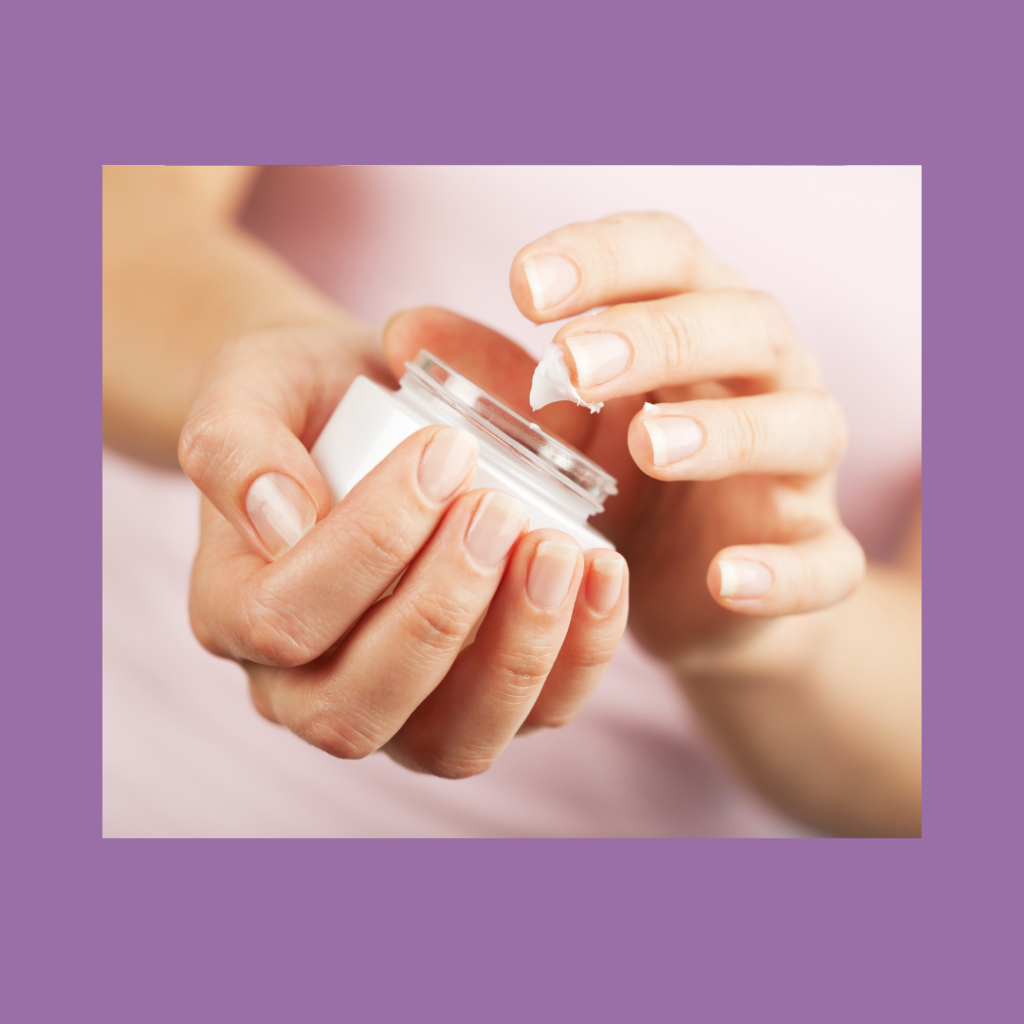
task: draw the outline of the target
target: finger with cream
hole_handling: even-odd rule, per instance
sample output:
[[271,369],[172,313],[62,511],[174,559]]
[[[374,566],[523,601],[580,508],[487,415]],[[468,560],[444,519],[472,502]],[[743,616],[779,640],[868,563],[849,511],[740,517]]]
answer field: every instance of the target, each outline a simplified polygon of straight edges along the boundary
[[544,350],[541,360],[535,370],[530,395],[531,408],[536,411],[553,402],[567,400],[587,408],[594,414],[604,406],[602,402],[590,403],[583,401],[573,385],[560,346],[550,343]]

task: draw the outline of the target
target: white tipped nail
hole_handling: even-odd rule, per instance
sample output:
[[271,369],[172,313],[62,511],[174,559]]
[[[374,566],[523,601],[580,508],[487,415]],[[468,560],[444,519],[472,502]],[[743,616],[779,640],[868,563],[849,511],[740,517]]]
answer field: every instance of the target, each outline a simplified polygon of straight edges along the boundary
[[566,337],[565,342],[571,353],[576,366],[578,387],[587,388],[595,386],[611,381],[623,371],[630,359],[630,350],[625,340],[617,334],[605,333],[591,333]]
[[530,290],[535,310],[540,311],[556,306],[566,299],[579,285],[579,276],[576,268],[569,260],[552,254],[526,258],[523,264],[523,268]]
[[262,475],[251,484],[246,499],[246,510],[253,526],[275,559],[292,548],[316,522],[316,509],[305,490],[294,480],[282,474],[273,472]]
[[698,423],[690,419],[682,417],[659,416],[655,418],[647,418],[642,421],[650,440],[654,465],[661,467],[670,465],[695,453],[703,444],[703,431]]
[[719,596],[729,598],[755,598],[763,596],[771,589],[773,578],[771,571],[761,563],[744,559],[720,559],[718,563],[721,579]]

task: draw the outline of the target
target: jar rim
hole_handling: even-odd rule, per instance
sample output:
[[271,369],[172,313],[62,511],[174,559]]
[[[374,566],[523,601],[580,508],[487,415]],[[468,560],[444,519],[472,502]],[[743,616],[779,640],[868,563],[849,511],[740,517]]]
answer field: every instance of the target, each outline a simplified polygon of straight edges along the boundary
[[596,511],[603,509],[605,498],[618,493],[616,480],[598,465],[564,441],[557,440],[536,424],[532,423],[473,383],[426,350],[421,350],[414,360],[405,364],[407,374],[497,440],[509,447],[548,476],[597,505]]

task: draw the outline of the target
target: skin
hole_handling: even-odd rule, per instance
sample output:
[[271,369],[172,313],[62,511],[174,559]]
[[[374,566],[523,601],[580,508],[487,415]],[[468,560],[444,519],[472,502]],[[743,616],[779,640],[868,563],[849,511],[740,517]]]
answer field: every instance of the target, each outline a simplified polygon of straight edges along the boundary
[[[518,730],[564,724],[578,711],[611,657],[627,618],[627,586],[603,615],[590,605],[595,563],[616,555],[580,552],[564,601],[543,609],[529,599],[528,577],[542,543],[572,543],[547,531],[525,532],[498,565],[481,566],[466,549],[466,528],[484,496],[466,480],[442,502],[428,500],[416,479],[434,427],[407,440],[334,509],[307,450],[357,372],[385,382],[424,347],[524,412],[534,361],[508,340],[451,312],[429,309],[399,314],[385,326],[381,359],[366,329],[317,293],[232,224],[251,172],[146,168],[107,171],[104,206],[104,423],[107,442],[153,461],[170,462],[174,452],[203,493],[203,530],[192,586],[192,624],[203,645],[246,666],[258,710],[336,756],[359,757],[381,747],[408,767],[456,778],[486,769]],[[672,667],[708,729],[741,776],[783,810],[824,831],[852,835],[917,835],[920,829],[920,519],[908,529],[900,567],[866,567],[858,544],[841,524],[835,500],[835,470],[846,444],[844,419],[774,299],[751,291],[677,220],[660,214],[629,214],[560,229],[526,246],[511,264],[510,287],[521,312],[537,324],[603,311],[565,324],[555,337],[583,399],[607,403],[599,417],[560,402],[530,416],[585,452],[619,478],[620,494],[594,524],[614,541],[628,563],[629,623],[643,644]],[[296,480],[315,509],[316,526],[276,560],[245,512],[248,487],[267,471]],[[570,342],[587,332],[615,334],[630,351],[623,371],[597,387],[581,387]],[[675,464],[656,466],[645,419],[683,414],[701,426],[701,447]],[[558,303],[537,309],[525,267],[538,256],[560,256],[575,269],[576,287]],[[722,559],[755,561],[769,570],[770,587],[759,597],[721,596]],[[483,609],[490,606],[473,644],[464,643]],[[408,568],[390,598],[376,600]]]

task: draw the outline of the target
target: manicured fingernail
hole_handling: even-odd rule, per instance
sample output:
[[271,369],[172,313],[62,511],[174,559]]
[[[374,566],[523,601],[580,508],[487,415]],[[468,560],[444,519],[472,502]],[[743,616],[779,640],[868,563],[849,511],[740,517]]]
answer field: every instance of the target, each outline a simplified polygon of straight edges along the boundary
[[542,607],[556,607],[565,600],[575,571],[579,550],[579,546],[547,541],[538,544],[529,568],[526,585],[527,595],[533,603]]
[[530,257],[524,260],[523,267],[531,293],[535,310],[539,311],[553,307],[565,300],[579,285],[579,275],[575,265],[563,257],[552,255]]
[[720,596],[731,598],[755,598],[765,595],[773,585],[773,575],[768,567],[759,562],[743,559],[721,559],[718,563],[721,578]]
[[487,494],[480,503],[467,532],[465,540],[466,548],[475,561],[485,566],[496,566],[507,554],[528,522],[528,515],[524,506],[514,498],[501,492],[494,491]]
[[587,602],[596,614],[605,615],[614,607],[618,600],[622,584],[625,562],[620,556],[616,558],[595,558],[592,563],[588,577],[586,593]]
[[434,502],[442,502],[448,499],[463,482],[475,465],[479,449],[478,441],[467,432],[450,427],[446,427],[436,433],[428,445],[421,459],[418,477],[420,486],[426,496]]
[[253,526],[273,556],[277,558],[292,548],[316,523],[316,507],[306,492],[296,481],[282,474],[272,472],[260,476],[251,484],[246,499],[246,510]]
[[605,383],[615,378],[627,365],[630,355],[630,350],[624,339],[617,334],[603,333],[576,334],[565,339],[576,366],[578,387],[586,388]]
[[691,455],[699,449],[703,442],[703,431],[698,423],[688,418],[665,416],[647,417],[642,421],[650,439],[654,465],[659,466],[667,466]]

